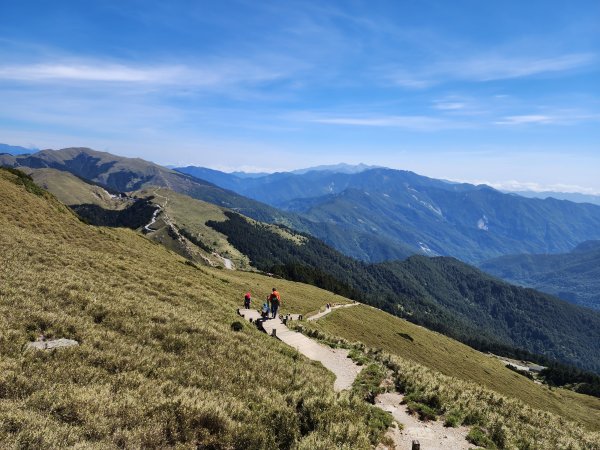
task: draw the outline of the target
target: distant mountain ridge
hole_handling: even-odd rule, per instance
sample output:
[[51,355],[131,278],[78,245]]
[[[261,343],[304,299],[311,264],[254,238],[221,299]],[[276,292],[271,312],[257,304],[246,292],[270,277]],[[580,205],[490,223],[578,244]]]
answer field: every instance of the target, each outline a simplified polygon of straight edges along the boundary
[[[530,199],[500,192],[488,186],[449,182],[425,177],[412,172],[381,168],[365,170],[357,173],[338,173],[326,171],[312,171],[304,173],[279,173],[243,180],[233,175],[205,168],[188,167],[176,169],[212,182],[243,195],[299,215],[316,224],[328,224],[349,234],[358,233],[364,238],[359,242],[355,239],[332,239],[324,233],[317,235],[345,254],[371,262],[387,260],[389,254],[414,253],[454,256],[464,261],[475,263],[503,255],[521,253],[556,253],[568,251],[580,242],[591,239],[600,239],[600,206],[551,199]],[[374,243],[368,247],[365,242]]]
[[6,153],[12,155],[30,154],[38,151],[38,148],[28,148],[20,146],[16,146],[0,143],[0,154]]
[[120,192],[130,192],[149,186],[165,187],[201,200],[237,210],[250,217],[267,222],[280,222],[289,224],[291,215],[284,214],[274,208],[217,186],[209,182],[158,165],[139,158],[126,158],[86,148],[68,148],[59,150],[43,150],[33,154],[16,156],[0,155],[0,166],[17,167],[28,167],[33,169],[50,168],[65,171]]
[[577,246],[569,253],[559,254],[511,255],[490,260],[481,264],[480,269],[513,283],[530,287],[552,294],[570,302],[595,309],[600,311],[600,241],[587,241]]
[[566,200],[578,203],[589,203],[597,205],[600,205],[600,195],[595,195],[580,193],[559,192],[553,191],[544,191],[540,192],[530,191],[505,191],[509,194],[518,195],[529,198],[538,198],[542,199],[549,198],[554,198],[560,200]]

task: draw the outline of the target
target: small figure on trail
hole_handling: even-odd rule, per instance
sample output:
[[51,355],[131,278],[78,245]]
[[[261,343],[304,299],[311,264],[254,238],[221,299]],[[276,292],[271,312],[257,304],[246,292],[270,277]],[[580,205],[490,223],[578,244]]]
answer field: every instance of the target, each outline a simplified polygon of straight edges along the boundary
[[249,309],[251,304],[251,295],[250,291],[247,291],[244,297],[244,307],[245,309]]
[[273,288],[269,298],[271,305],[272,318],[276,318],[277,316],[277,312],[281,303],[280,295],[276,289],[277,288]]
[[269,308],[269,299],[267,296],[267,300],[263,303],[261,311],[261,315],[263,319],[267,319],[269,314],[270,309]]

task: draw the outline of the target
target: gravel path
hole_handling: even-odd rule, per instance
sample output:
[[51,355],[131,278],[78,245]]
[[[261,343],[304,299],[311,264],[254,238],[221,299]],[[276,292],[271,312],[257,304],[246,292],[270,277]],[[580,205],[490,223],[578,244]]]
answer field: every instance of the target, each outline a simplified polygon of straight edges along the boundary
[[333,306],[329,308],[326,308],[325,311],[316,314],[307,318],[308,321],[312,321],[317,320],[324,316],[329,314],[334,310],[341,308],[356,306],[360,303],[353,303],[345,304]]
[[412,440],[418,440],[423,450],[466,450],[476,448],[480,448],[466,441],[466,437],[469,431],[468,427],[449,428],[443,426],[443,421],[435,421],[425,422],[421,421],[415,416],[408,413],[406,406],[401,404],[404,395],[397,393],[386,393],[378,395],[375,401],[375,405],[380,408],[391,413],[396,421],[404,425],[403,431],[396,428],[389,432],[388,434],[394,441],[396,449],[412,449]]
[[[274,335],[283,342],[294,348],[300,353],[312,360],[321,362],[327,369],[334,373],[336,377],[334,384],[334,390],[339,391],[349,389],[362,368],[353,362],[348,356],[348,350],[344,349],[334,349],[317,342],[298,332],[290,330],[279,318],[262,321],[261,324],[262,328],[270,335]],[[247,320],[251,320],[255,322],[261,319],[259,311],[249,309],[240,309],[239,314]]]

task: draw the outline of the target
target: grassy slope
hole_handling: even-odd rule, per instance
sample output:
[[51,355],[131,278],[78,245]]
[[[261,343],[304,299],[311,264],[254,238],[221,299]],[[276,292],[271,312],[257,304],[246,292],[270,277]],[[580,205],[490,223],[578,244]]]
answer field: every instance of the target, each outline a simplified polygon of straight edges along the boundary
[[94,204],[102,207],[106,209],[121,209],[131,203],[113,200],[105,190],[98,186],[86,183],[82,180],[68,172],[58,170],[49,168],[37,169],[32,169],[24,168],[24,171],[32,176],[36,184],[49,191],[59,199],[63,203],[67,205],[84,204]]
[[[0,351],[4,357],[0,362],[0,447],[64,447],[85,441],[87,447],[129,447],[162,448],[182,444],[184,448],[211,443],[213,448],[282,448],[293,439],[301,439],[300,448],[366,447],[365,405],[344,394],[337,398],[331,391],[332,375],[301,357],[296,363],[294,352],[245,324],[242,333],[233,333],[228,326],[237,317],[232,313],[248,286],[259,299],[266,295],[275,280],[258,274],[194,268],[184,264],[184,260],[130,231],[89,227],[77,221],[68,210],[56,202],[25,193],[24,188],[5,181],[12,177],[0,170],[0,225],[4,231],[0,236],[2,277],[0,284]],[[343,301],[341,297],[298,283],[277,280],[275,285],[283,294],[283,310],[307,312],[327,302]],[[76,338],[82,346],[49,354],[22,352],[23,345],[42,331],[51,336]],[[430,337],[434,334],[394,318],[407,327],[407,332],[417,338],[416,328]],[[324,322],[357,308],[338,311]],[[452,352],[457,343],[442,337]]]
[[[154,196],[153,203],[157,204],[164,208],[169,218],[180,229],[184,229],[191,233],[200,241],[209,246],[217,253],[232,260],[237,268],[250,268],[249,260],[230,244],[224,235],[205,225],[206,221],[210,220],[223,221],[227,219],[221,207],[163,188],[147,188],[136,192],[135,195],[144,197]],[[218,261],[209,254],[205,254],[205,257],[213,261],[215,265],[222,265],[222,261]]]
[[[12,182],[17,178],[0,170],[0,228],[0,265],[3,274],[0,283],[0,399],[0,448],[62,448],[81,443],[98,448],[128,447],[160,448],[203,444],[210,448],[284,448],[299,440],[301,448],[363,448],[368,445],[366,419],[368,407],[361,401],[332,393],[332,375],[321,367],[297,356],[285,346],[246,324],[240,333],[231,332],[230,325],[236,318],[234,309],[247,284],[254,280],[267,291],[273,280],[244,273],[234,281],[232,273],[191,267],[183,259],[129,230],[94,228],[79,222],[70,211],[52,198],[33,195]],[[24,344],[42,332],[49,337],[77,338],[81,346],[52,353],[23,352]],[[295,285],[281,282],[279,287],[286,299],[286,291]],[[307,288],[316,304],[320,290]]]
[[[564,417],[584,424],[591,429],[600,430],[600,399],[561,389],[547,389],[508,369],[495,358],[485,355],[440,334],[428,330],[371,307],[361,306],[347,309],[342,309],[318,321],[315,326],[324,331],[344,338],[351,341],[360,341],[373,348],[380,348],[388,352],[416,362],[446,375],[473,382],[510,397],[518,398],[532,407],[552,412]],[[410,336],[412,341],[401,333]]]
[[40,168],[49,167],[72,173],[122,192],[128,192],[152,186],[162,186],[187,195],[222,206],[232,208],[258,220],[269,222],[281,222],[289,225],[293,222],[300,226],[299,219],[295,215],[284,213],[272,207],[244,197],[209,183],[138,158],[127,158],[86,148],[66,148],[59,150],[44,150],[31,155],[24,155],[16,157],[9,155],[0,155],[0,166]]

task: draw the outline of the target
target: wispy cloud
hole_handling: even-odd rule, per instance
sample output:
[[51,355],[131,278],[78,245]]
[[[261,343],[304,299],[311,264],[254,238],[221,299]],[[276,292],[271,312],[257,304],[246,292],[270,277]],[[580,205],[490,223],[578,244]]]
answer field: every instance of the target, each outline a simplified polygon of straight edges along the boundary
[[293,69],[282,64],[263,64],[240,60],[221,61],[203,66],[175,65],[166,64],[158,65],[126,65],[94,60],[96,61],[76,62],[42,63],[14,65],[0,65],[0,80],[8,80],[35,83],[71,82],[140,83],[158,85],[180,85],[193,87],[214,86],[241,83],[257,83],[277,80],[289,75]]
[[466,104],[462,102],[452,101],[439,101],[434,103],[434,108],[439,110],[446,111],[450,111],[461,110],[465,108]]
[[573,111],[560,111],[541,114],[535,114],[513,115],[504,117],[494,122],[497,125],[517,126],[526,125],[571,125],[580,123],[600,120],[600,114],[589,113]]
[[502,119],[495,122],[496,124],[505,125],[513,125],[536,124],[545,124],[556,123],[556,118],[546,115],[523,115],[507,116]]
[[405,67],[399,67],[385,69],[386,77],[393,83],[399,86],[415,89],[423,89],[449,81],[462,81],[481,82],[522,78],[532,76],[570,71],[586,67],[597,61],[597,56],[592,53],[576,53],[559,55],[543,58],[532,56],[510,56],[490,51],[486,53],[466,55],[452,60],[440,59],[429,61],[427,66],[415,66],[409,69]]
[[545,184],[537,182],[526,182],[514,180],[501,181],[497,182],[492,182],[481,180],[471,181],[471,183],[478,184],[485,184],[499,190],[513,192],[525,191],[538,192],[536,193],[548,192],[577,193],[591,195],[600,195],[600,191],[596,189],[579,185],[559,183],[551,184]]
[[447,70],[450,74],[460,78],[485,81],[517,78],[535,75],[572,70],[588,65],[596,59],[595,55],[587,53],[568,54],[545,58],[527,56],[521,57],[513,57],[501,55],[481,55],[477,57],[448,64]]
[[54,64],[46,63],[45,64],[15,65],[0,66],[0,78],[18,81],[55,81],[60,80],[71,81],[130,82],[169,83],[180,79],[185,71],[184,67],[156,67],[142,68],[123,65],[97,63],[93,64]]
[[324,117],[317,117],[309,118],[308,121],[315,123],[346,126],[377,127],[400,128],[418,131],[431,131],[462,128],[468,127],[465,123],[434,117],[414,115],[385,115],[383,116],[357,117],[344,117],[340,116]]

